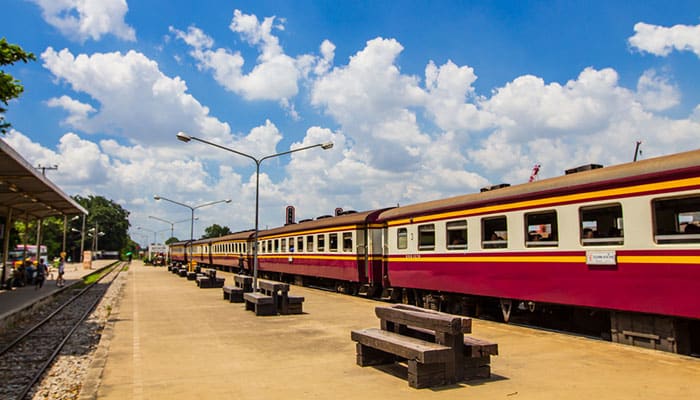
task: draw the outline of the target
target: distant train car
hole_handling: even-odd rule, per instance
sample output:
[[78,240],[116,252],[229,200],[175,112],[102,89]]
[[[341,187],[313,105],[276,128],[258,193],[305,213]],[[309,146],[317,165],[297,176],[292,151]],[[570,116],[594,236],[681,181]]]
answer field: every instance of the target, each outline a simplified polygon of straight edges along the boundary
[[251,269],[250,257],[252,257],[252,239],[254,231],[250,230],[239,232],[213,239],[210,244],[211,248],[211,258],[213,266],[229,272],[238,272],[242,269],[247,270]]
[[602,311],[603,329],[607,328],[612,340],[682,353],[700,352],[700,302],[697,295],[700,284],[700,150],[605,168],[586,168],[581,172],[521,185],[396,208],[382,212],[376,222],[386,226],[386,268],[390,286],[403,300],[421,304],[432,301],[451,311],[465,312],[481,298],[497,299],[505,320],[514,312],[550,309],[556,305]]
[[178,263],[183,265],[187,264],[188,256],[186,251],[187,245],[189,241],[177,241],[179,242],[174,242],[169,245],[170,251],[171,262]]
[[350,212],[337,216],[326,216],[259,232],[259,270],[263,273],[297,277],[297,283],[314,284],[318,283],[329,284],[344,292],[357,293],[361,291],[367,293],[381,287],[384,275],[382,259],[382,226],[374,223],[381,210],[360,212]]
[[212,266],[211,249],[211,242],[215,239],[207,238],[203,239],[196,240],[192,242],[192,261],[196,263],[198,266],[207,267]]

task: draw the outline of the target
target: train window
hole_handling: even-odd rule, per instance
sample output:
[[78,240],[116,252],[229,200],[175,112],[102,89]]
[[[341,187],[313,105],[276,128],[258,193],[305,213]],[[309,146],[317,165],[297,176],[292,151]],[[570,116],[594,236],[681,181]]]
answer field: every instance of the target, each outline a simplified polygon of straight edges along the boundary
[[446,227],[447,249],[452,250],[467,250],[467,220],[460,220],[462,221],[457,221],[447,222]]
[[482,247],[486,249],[497,248],[506,248],[508,243],[507,242],[508,238],[507,231],[507,220],[505,216],[499,216],[501,217],[488,218],[482,219]]
[[406,249],[407,247],[408,242],[407,237],[407,228],[399,228],[397,231],[397,248],[400,249]]
[[694,196],[692,197],[666,199],[660,199],[652,201],[654,213],[655,229],[655,241],[660,244],[685,243],[700,243],[700,196]]
[[580,210],[580,228],[581,242],[583,246],[600,245],[619,245],[624,243],[623,218],[621,204],[606,205],[590,207],[582,207]]
[[353,248],[353,244],[352,233],[350,232],[345,232],[342,237],[343,243],[343,251],[346,252],[352,252]]
[[309,252],[313,252],[314,250],[314,244],[313,237],[314,236],[310,235],[306,237],[306,251]]
[[435,229],[434,224],[427,224],[418,226],[418,237],[419,241],[418,248],[420,250],[434,250],[435,246]]
[[303,237],[297,237],[297,252],[303,252],[303,246],[304,242]]
[[281,242],[281,247],[280,251],[283,253],[287,251],[287,240],[288,239],[284,238],[280,240]]
[[333,234],[329,234],[329,251],[336,252],[338,251],[338,234],[336,233],[331,233]]
[[279,239],[274,239],[273,244],[273,252],[275,253],[279,253],[280,249]]
[[557,215],[556,211],[546,211],[546,212],[527,214],[525,216],[526,238],[526,247],[539,247],[558,246],[558,240]]
[[325,237],[323,234],[319,234],[318,236],[317,234],[317,248],[319,252],[320,252],[324,251],[325,247]]

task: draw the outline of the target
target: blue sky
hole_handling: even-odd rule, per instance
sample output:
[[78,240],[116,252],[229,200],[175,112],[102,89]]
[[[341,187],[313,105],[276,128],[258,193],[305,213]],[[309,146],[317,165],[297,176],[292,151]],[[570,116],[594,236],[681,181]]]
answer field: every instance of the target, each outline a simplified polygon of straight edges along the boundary
[[[157,230],[169,228],[148,215],[177,222],[190,216],[186,208],[152,200],[155,194],[193,205],[230,197],[233,203],[198,209],[197,235],[214,222],[236,231],[252,227],[256,172],[250,160],[198,143],[183,144],[174,138],[178,130],[260,157],[303,145],[334,141],[333,150],[314,149],[263,163],[261,179],[261,226],[282,225],[285,205],[296,205],[298,219],[331,213],[335,207],[360,210],[411,203],[477,191],[482,185],[526,182],[535,163],[542,164],[541,177],[558,176],[568,167],[594,162],[608,165],[631,161],[636,140],[642,140],[642,158],[698,148],[700,126],[700,4],[696,1],[563,1],[559,2],[495,1],[238,1],[14,0],[2,4],[7,17],[0,35],[36,54],[38,61],[6,68],[26,86],[22,98],[11,102],[6,116],[15,129],[4,138],[32,163],[60,166],[47,174],[69,194],[97,194],[113,199],[131,211],[131,225]],[[188,236],[187,224],[178,224],[175,233],[180,239]]]

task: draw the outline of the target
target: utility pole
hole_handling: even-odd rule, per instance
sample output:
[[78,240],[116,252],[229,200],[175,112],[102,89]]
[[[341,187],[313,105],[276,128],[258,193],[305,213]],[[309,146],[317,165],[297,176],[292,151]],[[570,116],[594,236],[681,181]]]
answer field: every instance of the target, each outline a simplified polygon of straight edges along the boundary
[[45,176],[46,169],[47,170],[56,170],[58,169],[58,165],[48,166],[42,166],[40,163],[36,168],[37,170],[41,170],[42,171],[42,175]]
[[635,153],[634,156],[633,161],[636,162],[637,160],[638,155],[641,154],[640,146],[642,142],[640,141],[636,141]]

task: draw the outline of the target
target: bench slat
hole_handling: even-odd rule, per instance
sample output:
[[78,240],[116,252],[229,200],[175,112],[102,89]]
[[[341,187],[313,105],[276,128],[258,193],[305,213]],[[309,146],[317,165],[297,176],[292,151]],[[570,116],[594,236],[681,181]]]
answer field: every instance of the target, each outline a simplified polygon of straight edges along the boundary
[[[394,304],[392,308],[410,311],[427,313],[437,315],[446,315],[445,313],[433,310],[415,306],[406,304]],[[464,317],[452,315],[449,316],[461,318],[462,322],[462,333],[471,333],[472,327],[472,319],[469,317]]]
[[453,335],[462,334],[462,318],[446,314],[438,314],[407,310],[391,307],[376,307],[375,312],[378,318],[402,325],[408,325],[433,330],[439,332],[444,332]]
[[351,333],[351,339],[361,344],[390,353],[395,354],[406,359],[415,360],[424,364],[439,363],[443,363],[447,362],[452,351],[449,347],[409,337],[375,328],[369,328],[361,330],[353,330]]
[[272,296],[268,296],[264,294],[257,292],[252,292],[250,293],[244,293],[244,299],[247,301],[258,304],[274,304],[274,300]]

